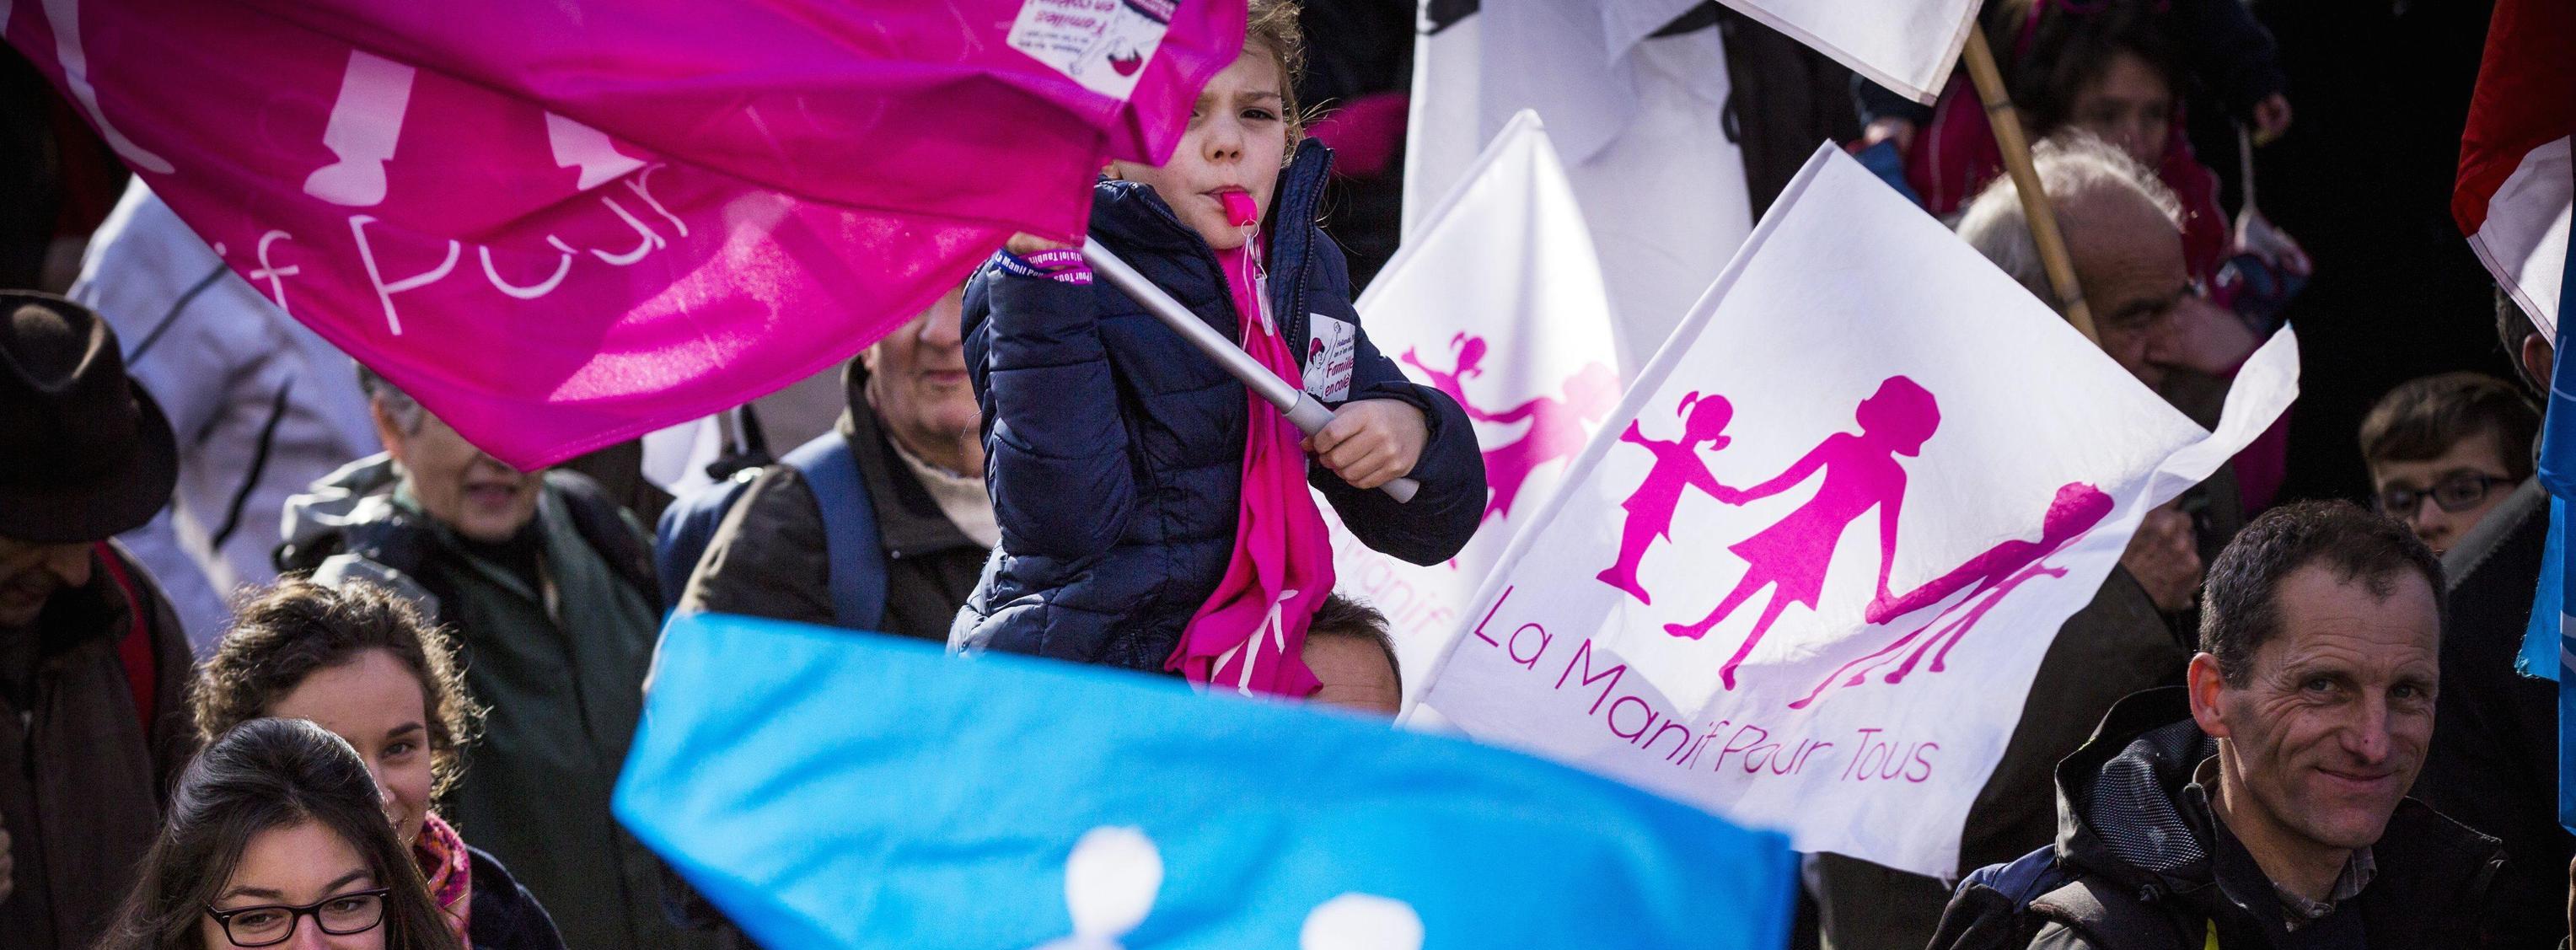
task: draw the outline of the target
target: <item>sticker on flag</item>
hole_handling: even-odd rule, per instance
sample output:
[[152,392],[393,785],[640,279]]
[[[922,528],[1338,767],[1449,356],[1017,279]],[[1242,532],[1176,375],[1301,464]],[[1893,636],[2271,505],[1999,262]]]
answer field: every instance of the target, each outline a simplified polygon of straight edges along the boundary
[[1775,950],[1786,941],[1795,862],[1779,834],[1744,830],[1683,804],[1528,756],[1303,705],[1194,693],[1176,679],[999,654],[954,658],[932,644],[761,619],[702,614],[675,618],[663,635],[644,715],[614,803],[619,818],[764,946],[803,948],[1284,948],[1360,950],[1510,946],[1687,946],[1732,950]]
[[1434,208],[1357,303],[1375,341],[1416,380],[1452,396],[1475,424],[1491,494],[1475,537],[1449,562],[1424,567],[1369,549],[1324,505],[1343,591],[1368,600],[1389,619],[1408,700],[1419,693],[1426,672],[1456,629],[1480,583],[1519,527],[1529,522],[1618,398],[1622,388],[1609,301],[1586,225],[1547,132],[1536,113],[1525,109],[1514,116],[1447,198]]
[[485,451],[524,469],[737,405],[840,362],[949,292],[1015,230],[1065,237],[1084,231],[1093,179],[1108,157],[1157,162],[1175,146],[1200,87],[1241,50],[1242,0],[1120,0],[1074,59],[1041,61],[1004,42],[1024,9],[1093,6],[1068,0],[748,4],[710,17],[702,4],[657,0],[586,6],[529,0],[456,5],[352,1],[48,2],[0,5],[0,34],[64,91],[108,143],[232,268],[283,309],[408,392]]
[[1978,254],[1829,144],[1812,158],[1587,447],[1546,509],[1512,541],[1410,715],[1546,754],[1707,806],[1741,823],[1789,829],[1798,851],[1832,851],[1923,874],[1954,875],[1965,812],[2001,754],[2050,638],[2106,578],[2144,513],[2204,478],[2269,425],[2295,395],[2295,341],[2286,331],[2257,351],[2237,376],[2216,434],[2193,425]]

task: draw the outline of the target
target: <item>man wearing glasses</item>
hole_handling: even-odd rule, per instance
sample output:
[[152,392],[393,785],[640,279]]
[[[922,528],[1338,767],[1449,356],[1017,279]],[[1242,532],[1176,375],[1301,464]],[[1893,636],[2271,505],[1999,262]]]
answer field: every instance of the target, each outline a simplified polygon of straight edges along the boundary
[[2528,400],[2507,383],[2480,373],[2458,372],[2420,378],[2403,383],[2381,398],[2364,419],[2358,438],[2371,477],[2374,508],[2403,523],[2438,554],[2446,553],[2533,473],[2532,448],[2541,419]]

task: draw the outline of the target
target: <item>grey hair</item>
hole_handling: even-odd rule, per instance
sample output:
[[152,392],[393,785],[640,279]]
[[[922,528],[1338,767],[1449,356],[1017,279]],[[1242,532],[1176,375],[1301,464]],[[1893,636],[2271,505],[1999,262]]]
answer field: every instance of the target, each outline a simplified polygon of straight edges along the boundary
[[[2044,192],[2058,213],[2062,231],[2065,226],[2063,207],[2075,197],[2108,188],[2126,189],[2150,203],[2179,230],[2184,216],[2179,199],[2152,171],[2121,150],[2088,132],[2071,128],[2033,146],[2033,163]],[[2012,177],[2004,174],[1981,191],[1968,206],[1955,227],[1960,237],[2043,301],[2056,301]]]
[[380,403],[402,432],[408,435],[417,433],[426,417],[425,409],[414,399],[368,367],[362,364],[355,366],[361,390],[373,401]]

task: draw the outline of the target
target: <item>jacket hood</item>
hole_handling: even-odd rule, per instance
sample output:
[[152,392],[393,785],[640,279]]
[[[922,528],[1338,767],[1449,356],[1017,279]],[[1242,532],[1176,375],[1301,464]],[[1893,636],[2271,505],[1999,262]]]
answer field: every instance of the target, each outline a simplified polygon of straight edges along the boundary
[[399,476],[389,453],[380,452],[345,464],[314,482],[306,492],[289,496],[282,513],[282,532],[287,550],[314,550],[318,542],[344,535],[351,526],[393,517],[391,494]]
[[2059,826],[2058,849],[2061,860],[2116,881],[2132,892],[2151,887],[2167,892],[2193,891],[2215,882],[2212,867],[2213,830],[2205,800],[2186,792],[2197,764],[2216,752],[2216,741],[2202,733],[2190,717],[2186,690],[2178,686],[2135,693],[2115,704],[2089,741],[2057,766]]

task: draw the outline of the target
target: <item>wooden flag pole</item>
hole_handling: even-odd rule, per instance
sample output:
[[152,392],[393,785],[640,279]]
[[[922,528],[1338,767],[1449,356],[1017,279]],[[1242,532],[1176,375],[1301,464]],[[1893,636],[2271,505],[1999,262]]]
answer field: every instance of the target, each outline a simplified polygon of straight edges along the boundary
[[1981,25],[1972,26],[1962,58],[1986,111],[2007,171],[2014,183],[2034,241],[2060,309],[2068,321],[2088,339],[2100,344],[2098,334],[2075,274],[2064,240],[2033,165],[2029,145],[2015,108],[2001,78]]

